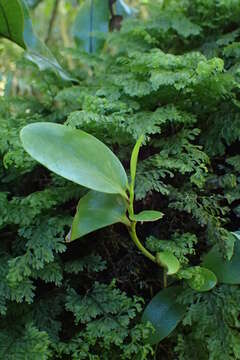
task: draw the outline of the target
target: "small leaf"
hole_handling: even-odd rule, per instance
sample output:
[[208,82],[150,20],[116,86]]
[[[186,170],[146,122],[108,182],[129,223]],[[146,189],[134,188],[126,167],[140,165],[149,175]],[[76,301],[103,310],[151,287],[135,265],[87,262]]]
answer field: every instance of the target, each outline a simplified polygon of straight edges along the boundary
[[109,7],[109,0],[85,0],[80,7],[79,11],[76,17],[73,27],[73,35],[76,42],[80,47],[82,47],[89,53],[95,52],[101,49],[105,41],[98,36],[99,34],[108,32],[109,26],[109,20],[110,16]]
[[85,196],[81,198],[78,204],[77,211],[75,216],[73,222],[70,234],[69,241],[72,241],[98,229],[120,222],[125,222],[126,218],[126,213],[127,205],[125,200],[119,195],[102,193],[94,191],[89,191]]
[[172,275],[178,272],[180,268],[180,264],[176,256],[175,256],[169,251],[162,251],[164,252],[157,253],[156,258],[158,264],[167,269],[167,275]]
[[160,291],[150,302],[145,309],[143,313],[142,320],[145,323],[149,321],[155,328],[155,332],[150,335],[148,342],[152,345],[156,344],[162,340],[170,334],[176,327],[183,317],[186,310],[184,306],[177,303],[176,299],[183,289],[177,286],[173,286]]
[[130,166],[130,170],[131,180],[134,188],[136,173],[136,172],[138,157],[139,151],[142,143],[144,139],[144,135],[141,135],[139,139],[137,141],[133,149],[131,157]]
[[76,183],[91,189],[102,192],[120,194],[127,199],[126,191],[127,187],[127,176],[123,167],[119,160],[106,145],[88,133],[62,125],[42,122],[44,123],[35,123],[28,125],[22,129],[20,135],[22,142],[24,148],[32,157],[52,171],[59,175]]
[[192,278],[186,280],[188,284],[192,289],[197,291],[199,292],[203,292],[208,291],[215,287],[217,283],[217,278],[215,274],[213,272],[206,268],[197,266],[198,267],[193,268]]
[[[215,273],[220,283],[231,284],[235,285],[240,284],[240,243],[239,239],[236,239],[234,247],[234,252],[231,260],[224,260],[222,255],[219,251],[217,246],[215,246],[210,250],[208,254],[203,257],[202,265]],[[238,234],[232,233],[236,236]]]
[[147,210],[143,211],[138,214],[131,215],[130,218],[132,221],[141,222],[149,222],[156,221],[160,219],[164,216],[164,214],[158,211],[152,210]]

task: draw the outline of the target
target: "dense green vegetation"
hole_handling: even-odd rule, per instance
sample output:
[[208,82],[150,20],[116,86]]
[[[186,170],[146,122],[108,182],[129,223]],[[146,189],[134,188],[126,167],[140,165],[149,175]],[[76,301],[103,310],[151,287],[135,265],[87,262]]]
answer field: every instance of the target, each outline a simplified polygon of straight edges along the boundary
[[[58,60],[56,67],[39,64],[39,53],[43,56],[43,45],[34,48],[26,35],[13,40],[27,50],[27,60],[5,40],[2,47],[3,59],[1,71],[4,79],[4,93],[0,100],[0,239],[0,317],[0,359],[12,360],[79,359],[99,360],[130,359],[231,360],[240,359],[239,306],[240,262],[239,236],[240,226],[240,107],[239,96],[240,56],[240,3],[236,0],[151,0],[133,3],[140,10],[127,13],[118,3],[114,22],[110,10],[101,13],[98,20],[102,24],[111,23],[112,32],[96,32],[94,39],[81,32],[81,19],[86,17],[90,1],[80,1],[82,8],[77,7],[77,2],[66,1],[62,17],[69,13],[69,24],[78,12],[73,32],[76,44],[70,41],[65,48],[60,49],[61,39],[50,28],[48,42]],[[140,136],[144,135],[137,168],[134,208],[137,214],[146,209],[159,211],[165,215],[159,221],[137,224],[137,231],[140,239],[151,254],[171,253],[182,267],[168,278],[162,268],[142,255],[131,240],[123,224],[117,224],[92,232],[81,238],[69,243],[67,238],[79,199],[86,194],[86,189],[51,172],[31,158],[23,148],[19,135],[22,128],[29,124],[42,122],[64,124],[70,129],[80,129],[94,136],[107,145],[120,159],[130,180],[130,162],[132,149]],[[166,295],[169,307],[161,317],[158,312],[153,314],[163,326],[159,331],[161,342],[154,344],[151,324],[141,321],[143,310],[155,295],[154,301],[163,303]],[[206,274],[201,267],[210,269],[218,279],[217,286],[206,286]],[[33,1],[32,17],[44,9],[44,1]],[[173,308],[177,313],[174,327],[166,332],[166,323],[173,315]],[[56,20],[54,24],[64,38],[62,23]],[[44,46],[45,61],[55,59]],[[120,30],[118,20],[119,13],[125,17]]]

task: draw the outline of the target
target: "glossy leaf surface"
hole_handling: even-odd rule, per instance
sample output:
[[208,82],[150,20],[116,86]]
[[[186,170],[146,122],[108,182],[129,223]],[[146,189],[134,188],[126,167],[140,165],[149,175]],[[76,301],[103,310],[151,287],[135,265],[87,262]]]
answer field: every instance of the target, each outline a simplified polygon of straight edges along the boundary
[[234,253],[230,261],[224,260],[222,255],[218,249],[215,245],[203,259],[202,265],[215,273],[220,283],[233,284],[240,284],[240,240],[236,240],[234,247]]
[[66,126],[50,123],[33,123],[23,128],[20,135],[24,148],[32,157],[52,171],[61,176],[85,187],[98,191],[108,193],[119,193],[126,197],[125,191],[127,187],[127,177],[124,168],[119,160],[106,145],[91,135],[80,130],[76,130]]
[[73,28],[73,33],[76,43],[86,51],[90,53],[100,50],[103,45],[104,41],[101,36],[101,33],[105,33],[108,32],[109,26],[109,16],[110,18],[109,9],[109,0],[87,0],[82,3],[74,23]]
[[63,79],[69,81],[75,81],[69,75],[60,65],[49,49],[39,39],[34,33],[31,20],[27,6],[24,0],[0,0],[0,35],[14,42],[26,50],[26,57],[37,65],[40,70],[49,70],[53,71]]
[[23,36],[24,20],[24,16],[22,6],[20,0],[0,0],[0,33],[1,37],[4,37],[14,42],[23,48],[26,48]]
[[177,273],[180,268],[180,264],[176,256],[175,256],[169,251],[165,251],[158,253],[156,256],[157,261],[159,264],[167,269],[167,274],[170,275]]
[[185,307],[181,305],[176,302],[177,295],[179,295],[182,289],[176,286],[173,286],[160,291],[157,295],[155,295],[145,309],[142,317],[142,321],[145,322],[149,321],[155,328],[155,332],[149,337],[148,342],[153,345],[158,343],[170,334],[176,327],[181,320],[185,312]]
[[199,292],[203,292],[208,291],[212,289],[216,286],[217,282],[217,278],[215,274],[213,272],[206,268],[202,267],[196,267],[194,272],[191,278],[186,280],[188,284],[192,289],[197,291]]
[[139,222],[149,222],[156,221],[160,219],[164,216],[164,214],[158,211],[152,210],[146,210],[139,213],[140,214],[135,214],[131,216],[131,220]]
[[70,238],[69,240],[72,241],[98,229],[120,222],[124,222],[127,207],[126,202],[120,195],[116,194],[110,194],[102,193],[94,191],[89,191],[85,196],[81,198],[78,204],[77,211],[73,221]]

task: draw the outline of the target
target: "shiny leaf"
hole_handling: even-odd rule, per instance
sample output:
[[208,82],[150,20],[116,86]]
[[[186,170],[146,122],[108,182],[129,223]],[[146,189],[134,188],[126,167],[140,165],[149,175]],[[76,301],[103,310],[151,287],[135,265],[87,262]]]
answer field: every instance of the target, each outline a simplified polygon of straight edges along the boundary
[[32,157],[52,171],[61,176],[85,187],[101,192],[122,194],[122,196],[127,197],[126,193],[127,185],[127,177],[124,168],[119,160],[106,145],[88,133],[62,125],[50,123],[33,123],[23,128],[20,135],[24,148]]
[[181,287],[173,286],[160,291],[157,295],[155,295],[145,309],[142,318],[143,323],[150,321],[149,322],[154,326],[155,330],[149,337],[148,342],[152,345],[156,344],[162,340],[170,334],[176,327],[181,320],[185,312],[185,307],[177,303],[176,299],[182,290]]
[[14,42],[27,51],[25,54],[27,58],[38,66],[40,70],[52,70],[64,80],[71,81],[77,81],[70,77],[68,73],[62,68],[48,48],[44,45],[34,33],[31,20],[27,6],[24,0],[0,0],[0,35]]
[[69,242],[72,241],[98,229],[120,222],[127,222],[126,213],[127,205],[125,200],[121,196],[117,194],[110,194],[102,193],[94,191],[89,191],[85,196],[81,198],[78,204],[77,211],[73,221],[72,228],[70,234]]
[[164,252],[157,253],[156,258],[158,264],[167,269],[167,273],[168,275],[172,275],[178,272],[180,268],[180,264],[177,258],[169,251],[162,251]]
[[73,35],[76,42],[79,46],[83,48],[90,53],[95,52],[101,49],[105,41],[101,38],[101,33],[105,33],[108,32],[109,26],[109,19],[110,15],[109,10],[109,0],[85,0],[80,7],[79,11],[76,17],[73,27]]
[[230,261],[224,260],[222,255],[219,251],[217,246],[215,246],[210,250],[208,254],[204,256],[203,260],[202,265],[215,273],[220,283],[233,284],[240,284],[240,239],[235,241],[234,251],[233,255]]
[[213,272],[206,268],[197,266],[198,267],[193,268],[193,273],[191,278],[186,280],[189,286],[193,289],[199,292],[203,292],[208,291],[215,287],[217,283],[217,278],[215,274]]
[[138,214],[131,215],[130,217],[132,221],[143,222],[149,222],[156,221],[160,219],[164,216],[164,214],[158,211],[152,210],[147,210],[143,211]]
[[26,48],[23,35],[24,21],[24,15],[22,6],[20,0],[0,0],[0,33],[1,37],[4,37],[14,42],[23,48]]

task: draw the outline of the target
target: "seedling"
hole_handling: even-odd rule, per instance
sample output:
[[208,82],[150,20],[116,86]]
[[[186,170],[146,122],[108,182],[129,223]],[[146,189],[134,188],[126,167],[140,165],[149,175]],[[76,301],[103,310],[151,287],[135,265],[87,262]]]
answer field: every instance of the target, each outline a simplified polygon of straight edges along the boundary
[[[143,255],[158,266],[163,267],[164,279],[164,287],[167,287],[167,276],[177,274],[180,269],[180,264],[176,256],[168,251],[159,252],[155,255],[148,251],[140,240],[137,234],[137,227],[138,223],[150,222],[162,219],[164,213],[154,210],[145,210],[136,215],[134,209],[134,194],[137,164],[140,147],[144,139],[143,134],[138,140],[133,150],[130,163],[130,183],[121,162],[109,148],[93,136],[83,131],[74,129],[63,125],[42,122],[28,125],[21,130],[21,138],[23,146],[28,153],[35,159],[50,170],[63,177],[90,189],[88,193],[80,199],[77,208],[70,231],[66,239],[68,243],[96,230],[119,222],[126,226],[132,240]],[[151,342],[155,343],[159,341],[173,330],[181,319],[185,309],[176,303],[175,295],[179,292],[179,287],[172,287],[159,292],[146,309],[143,316],[143,321],[149,320],[156,325],[157,332]],[[209,270],[199,267],[195,267],[190,272],[182,271],[177,278],[185,279],[190,287],[197,291],[208,291],[216,285],[217,280],[215,275]],[[156,324],[156,312],[158,308],[161,313],[166,307],[164,303],[168,304],[169,309],[160,316],[165,318],[167,327],[163,324]],[[171,319],[171,325],[167,320],[169,315]]]

